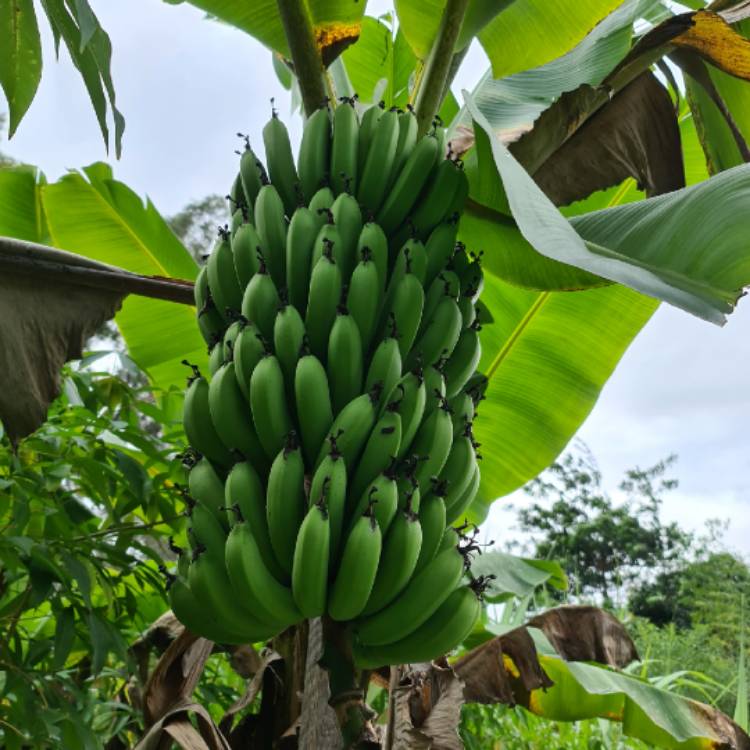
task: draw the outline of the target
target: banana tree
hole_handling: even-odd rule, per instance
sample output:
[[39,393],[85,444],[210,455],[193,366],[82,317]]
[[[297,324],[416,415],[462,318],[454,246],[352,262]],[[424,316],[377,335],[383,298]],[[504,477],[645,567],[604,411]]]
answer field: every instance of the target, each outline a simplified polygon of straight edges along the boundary
[[[483,249],[482,406],[474,429],[484,457],[478,494],[467,513],[469,521],[482,522],[491,503],[534,477],[558,455],[590,411],[615,365],[662,300],[721,325],[750,280],[748,130],[746,81],[750,80],[750,41],[745,37],[748,3],[691,3],[692,11],[675,14],[656,0],[590,0],[576,4],[531,0],[490,3],[473,0],[396,0],[397,23],[365,16],[365,2],[194,0],[190,3],[245,31],[271,49],[279,76],[311,120],[323,100],[384,101],[384,108],[413,106],[419,131],[425,133],[438,115],[449,122],[450,154],[463,161],[470,191],[457,233],[466,246]],[[553,610],[507,632],[486,616],[457,655],[432,663],[353,671],[343,631],[327,618],[309,620],[275,638],[243,701],[218,726],[189,696],[211,647],[188,632],[175,642],[151,680],[147,718],[152,727],[142,747],[155,747],[164,733],[189,748],[199,732],[209,747],[270,746],[276,742],[307,747],[460,747],[456,731],[462,701],[519,704],[541,716],[565,720],[599,717],[622,722],[626,734],[666,748],[750,747],[743,729],[706,706],[677,697],[618,671],[637,656],[623,628],[599,610]],[[61,362],[77,350],[85,333],[113,312],[134,359],[167,388],[181,381],[176,359],[206,362],[188,291],[199,270],[150,203],[145,204],[99,163],[48,185],[39,171],[21,167],[0,173],[0,232],[10,238],[1,242],[3,326],[13,360],[31,363],[12,388],[13,402],[0,400],[0,415],[12,437],[20,438],[40,422]],[[472,574],[485,577],[487,601],[503,599],[522,578],[560,580],[545,564],[490,553],[479,558]],[[106,69],[105,88],[109,92],[107,39],[85,3],[44,3],[49,19],[76,28],[67,35]],[[7,57],[0,78],[11,106],[14,129],[31,100],[40,69],[19,55]],[[29,61],[39,58],[33,5],[15,2],[1,32]],[[473,39],[479,39],[492,66],[459,106],[450,86]],[[52,331],[69,345],[50,348],[44,338],[10,337],[15,310],[46,316],[37,329]],[[384,726],[366,703],[367,692],[379,686],[388,692]],[[235,718],[260,693],[260,714]],[[23,305],[32,291],[55,305]],[[44,370],[43,388],[23,389]],[[685,104],[675,70],[681,69],[688,96]],[[46,245],[77,253],[73,259]],[[89,44],[98,38],[106,55]],[[196,713],[199,731],[187,718]]]

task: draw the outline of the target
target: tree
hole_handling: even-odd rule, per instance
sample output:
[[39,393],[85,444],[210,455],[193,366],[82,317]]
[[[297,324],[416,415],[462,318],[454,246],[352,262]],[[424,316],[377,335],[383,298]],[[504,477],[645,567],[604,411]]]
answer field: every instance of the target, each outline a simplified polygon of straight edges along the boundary
[[[459,237],[472,248],[486,248],[482,315],[483,373],[466,395],[482,402],[475,437],[484,445],[481,484],[470,515],[481,521],[491,501],[525,483],[556,458],[589,410],[620,356],[662,299],[714,322],[723,322],[747,282],[746,205],[750,176],[744,166],[706,178],[705,164],[691,163],[691,186],[686,188],[679,123],[669,91],[649,71],[667,53],[686,70],[692,87],[689,103],[712,174],[744,161],[748,152],[742,130],[728,113],[738,82],[713,81],[707,64],[739,78],[747,77],[747,40],[731,25],[744,19],[747,8],[689,12],[661,20],[646,3],[583,3],[575,14],[553,7],[541,17],[531,0],[485,6],[450,0],[428,15],[409,2],[399,3],[399,32],[378,19],[363,18],[364,4],[279,1],[276,7],[198,0],[191,3],[255,36],[282,57],[277,62],[312,123],[325,98],[344,107],[354,104],[354,85],[362,103],[383,98],[385,108],[414,106],[418,134],[426,134],[438,113],[464,128],[450,146],[450,156],[464,160],[471,198],[458,226]],[[390,737],[431,732],[424,720],[433,710],[456,717],[463,696],[480,703],[516,702],[555,718],[638,716],[625,731],[670,746],[686,742],[746,746],[747,735],[724,717],[659,693],[671,709],[648,714],[641,707],[657,705],[652,685],[578,660],[622,668],[635,654],[624,630],[600,610],[560,610],[543,614],[528,624],[545,635],[546,645],[522,627],[500,636],[484,628],[485,642],[456,662],[452,672],[431,666],[420,672],[394,665],[389,678]],[[165,389],[183,379],[174,349],[206,369],[205,350],[190,309],[190,284],[199,269],[150,204],[143,205],[100,163],[51,185],[28,170],[5,171],[3,188],[16,197],[12,221],[4,216],[1,231],[37,243],[58,242],[82,254],[149,275],[137,277],[97,265],[82,270],[47,248],[36,248],[35,285],[84,278],[107,301],[84,319],[111,316],[125,295],[132,294],[116,319],[132,355]],[[327,618],[302,624],[272,639],[276,654],[259,670],[264,689],[259,713],[233,729],[268,744],[299,724],[303,746],[330,716],[327,697],[335,708],[334,744],[359,745],[378,742],[364,694],[373,676],[352,662],[350,631]],[[114,117],[116,146],[125,123],[114,105],[109,41],[85,2],[43,5],[55,35],[63,38],[91,93],[106,140],[107,106]],[[14,59],[0,69],[14,131],[33,97],[41,72],[36,16],[31,5],[2,28],[5,50],[27,52],[29,66]],[[479,36],[493,66],[460,113],[449,87],[472,37]],[[153,738],[165,729],[197,738],[184,710],[169,715],[168,705],[192,693],[193,677],[174,683],[166,701],[156,688],[145,699]],[[205,664],[212,645],[185,631],[156,672],[195,675]],[[3,264],[28,274],[28,247],[4,240]],[[51,338],[62,327],[47,305],[27,305],[22,315],[48,315],[46,325],[36,326]],[[67,352],[77,348],[68,330],[67,348],[26,375],[31,383],[40,369],[55,374]],[[643,12],[660,24],[634,44],[633,20]],[[29,420],[4,418],[15,440],[29,432]],[[497,135],[526,130],[530,119],[535,125],[508,148]],[[203,711],[200,729],[216,743],[218,730]],[[291,214],[299,199],[289,183],[287,212]],[[556,207],[587,199],[565,217]],[[17,328],[11,313],[3,317],[4,334]],[[398,147],[391,124],[387,152]],[[496,568],[496,581],[507,573],[507,561]],[[15,344],[27,356],[33,341]],[[509,119],[504,103],[517,103]],[[75,304],[57,307],[72,315]],[[511,37],[518,54],[508,55]],[[424,183],[427,171],[412,172]]]
[[209,253],[217,235],[217,229],[228,222],[227,200],[217,195],[209,195],[201,199],[191,202],[177,213],[167,219],[169,225],[197,261],[201,264],[204,256]]
[[581,452],[567,454],[524,488],[526,494],[538,501],[528,507],[521,507],[518,515],[522,531],[532,534],[534,557],[560,560],[571,580],[573,590],[582,596],[597,596],[610,607],[617,595],[627,591],[644,576],[659,572],[666,576],[682,561],[692,544],[694,538],[675,523],[663,524],[660,518],[663,493],[677,487],[677,480],[665,478],[665,474],[677,457],[671,456],[649,468],[629,470],[618,488],[626,494],[625,502],[617,504],[602,490],[600,473],[590,452],[585,446]]

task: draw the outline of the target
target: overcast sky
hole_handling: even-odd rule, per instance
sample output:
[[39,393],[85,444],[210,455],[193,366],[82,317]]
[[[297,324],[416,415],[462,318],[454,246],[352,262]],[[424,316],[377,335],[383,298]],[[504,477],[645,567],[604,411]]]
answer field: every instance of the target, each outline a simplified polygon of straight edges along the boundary
[[[156,0],[131,0],[127,2],[91,1],[114,45],[113,74],[119,106],[127,121],[122,160],[114,164],[115,174],[142,195],[149,195],[163,214],[173,213],[191,200],[227,191],[236,170],[237,131],[249,132],[254,143],[261,144],[260,132],[270,112],[269,97],[276,96],[282,115],[289,110],[289,98],[274,76],[270,53],[251,38],[224,25],[204,20],[201,13],[188,5],[171,6]],[[664,517],[698,530],[708,518],[732,519],[727,541],[735,549],[750,553],[747,476],[750,463],[750,440],[746,428],[750,414],[750,302],[743,303],[724,328],[715,327],[664,305],[626,354],[579,436],[589,444],[602,469],[605,484],[613,493],[626,468],[649,466],[673,452],[680,456],[674,471],[681,485],[665,503]],[[51,180],[68,170],[108,158],[84,87],[65,52],[56,64],[49,34],[44,28],[44,76],[37,96],[13,141],[1,144],[3,152],[41,167]],[[486,66],[480,49],[473,49],[454,88],[470,87]],[[507,540],[509,520],[499,501],[487,525],[493,537]],[[386,2],[369,3],[370,14],[387,9]],[[292,121],[293,134],[300,127]]]

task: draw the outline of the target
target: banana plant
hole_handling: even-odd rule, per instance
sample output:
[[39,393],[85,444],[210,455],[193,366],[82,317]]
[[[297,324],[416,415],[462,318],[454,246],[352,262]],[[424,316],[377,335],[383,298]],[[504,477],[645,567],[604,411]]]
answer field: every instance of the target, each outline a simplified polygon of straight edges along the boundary
[[[413,106],[420,133],[426,133],[439,113],[450,122],[450,152],[464,163],[470,194],[458,231],[466,243],[484,249],[485,283],[481,370],[486,378],[476,435],[485,454],[480,490],[469,517],[480,523],[492,502],[534,477],[557,456],[588,414],[625,350],[662,301],[722,325],[750,281],[748,193],[750,186],[747,113],[750,49],[745,21],[750,15],[747,2],[691,3],[692,11],[675,14],[657,0],[564,3],[560,0],[514,0],[493,4],[478,0],[396,0],[396,22],[364,16],[365,4],[311,0],[189,0],[212,17],[244,30],[272,51],[281,81],[295,91],[310,122],[325,96],[383,98],[389,106]],[[436,665],[363,671],[356,684],[388,687],[391,712],[384,738],[374,727],[362,693],[337,689],[351,686],[340,630],[315,619],[274,640],[277,657],[304,667],[289,672],[282,706],[265,715],[280,733],[300,722],[300,746],[409,746],[409,742],[457,743],[451,732],[435,736],[434,716],[458,718],[462,701],[519,704],[537,715],[572,721],[592,716],[622,722],[624,733],[665,748],[750,748],[750,739],[739,726],[712,709],[681,698],[619,671],[636,657],[625,631],[600,611],[562,609],[541,615],[510,631],[485,619],[458,656]],[[112,291],[116,276],[123,309],[115,317],[133,356],[161,386],[175,384],[174,352],[204,357],[189,307],[152,299],[158,293],[143,286],[155,275],[193,281],[198,271],[150,203],[144,204],[99,164],[49,185],[31,169],[0,174],[0,234],[66,249],[86,258],[100,288]],[[12,130],[32,99],[41,66],[31,64],[29,76],[18,54],[0,64],[0,81],[11,104]],[[1,30],[30,61],[39,56],[33,5],[16,1]],[[450,87],[470,42],[476,37],[492,63],[472,94],[455,96]],[[226,741],[198,706],[189,705],[160,715],[142,746],[148,747],[175,722],[187,731],[185,715],[194,710],[215,747]],[[7,242],[0,261],[17,272],[21,254],[34,257],[37,277],[49,281],[54,270],[43,264],[44,249]],[[541,565],[488,556],[482,575],[547,574]],[[107,43],[101,56],[91,49],[113,108]],[[680,67],[689,94],[685,105],[672,67]],[[57,254],[45,260],[60,267],[72,262]],[[50,18],[62,19],[52,2],[43,4]],[[83,21],[74,40],[86,50]],[[498,582],[488,597],[506,594]],[[301,703],[294,695],[305,684]]]

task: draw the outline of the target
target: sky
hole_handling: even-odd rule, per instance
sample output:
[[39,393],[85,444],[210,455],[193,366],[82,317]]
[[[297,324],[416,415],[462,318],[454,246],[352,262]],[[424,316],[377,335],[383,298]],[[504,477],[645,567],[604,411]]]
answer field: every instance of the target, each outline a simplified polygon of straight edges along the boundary
[[[281,115],[289,115],[290,98],[273,73],[270,52],[246,35],[228,26],[205,20],[202,13],[187,5],[168,5],[158,0],[131,0],[127,2],[91,1],[114,45],[113,73],[118,105],[127,120],[121,161],[107,155],[83,83],[64,51],[56,63],[49,30],[43,28],[44,73],[40,90],[15,137],[0,148],[14,158],[38,165],[52,181],[69,170],[103,159],[113,163],[115,175],[143,196],[149,195],[163,214],[174,213],[191,200],[228,191],[236,169],[237,131],[247,132],[255,144],[261,145],[261,130],[270,113],[270,98],[275,96]],[[681,485],[664,500],[663,517],[699,531],[708,518],[731,520],[726,540],[731,549],[750,554],[750,520],[747,483],[750,466],[750,439],[746,427],[750,418],[750,301],[744,301],[723,329],[663,305],[623,358],[578,436],[588,444],[600,465],[606,488],[617,498],[616,488],[624,471],[635,466],[646,467],[675,452],[680,457],[673,471]],[[504,510],[508,499],[497,502],[487,523],[487,533],[500,542],[512,538],[513,515]],[[476,46],[467,57],[453,89],[470,88],[487,66],[482,51]],[[369,2],[371,16],[388,9],[388,2]],[[286,116],[294,140],[299,137],[299,120]],[[523,496],[516,494],[509,499],[522,504]]]

